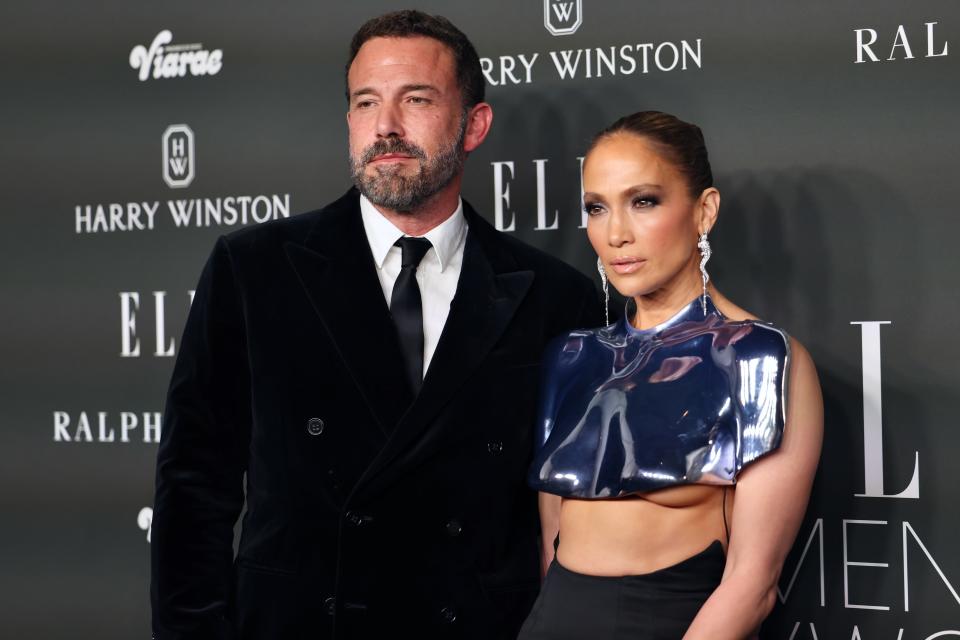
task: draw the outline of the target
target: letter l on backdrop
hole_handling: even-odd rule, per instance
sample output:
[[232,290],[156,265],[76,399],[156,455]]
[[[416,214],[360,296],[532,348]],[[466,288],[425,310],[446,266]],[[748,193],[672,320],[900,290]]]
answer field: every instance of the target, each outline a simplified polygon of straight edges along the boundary
[[907,488],[897,494],[885,494],[884,489],[883,466],[883,445],[880,325],[891,324],[891,321],[855,321],[850,324],[861,325],[862,345],[862,373],[864,424],[864,493],[854,495],[858,497],[904,498],[919,499],[919,454],[915,451],[915,462],[912,478]]

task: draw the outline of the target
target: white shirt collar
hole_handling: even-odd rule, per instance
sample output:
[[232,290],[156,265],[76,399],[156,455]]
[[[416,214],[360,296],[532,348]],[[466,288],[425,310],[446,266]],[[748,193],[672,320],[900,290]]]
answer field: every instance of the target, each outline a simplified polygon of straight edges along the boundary
[[[406,235],[377,210],[367,197],[361,194],[360,199],[361,216],[365,230],[377,268],[381,269],[391,248],[398,239]],[[452,215],[439,225],[430,230],[423,236],[430,241],[442,273],[464,238],[467,230],[466,222],[463,212],[462,200],[458,197],[458,204]]]

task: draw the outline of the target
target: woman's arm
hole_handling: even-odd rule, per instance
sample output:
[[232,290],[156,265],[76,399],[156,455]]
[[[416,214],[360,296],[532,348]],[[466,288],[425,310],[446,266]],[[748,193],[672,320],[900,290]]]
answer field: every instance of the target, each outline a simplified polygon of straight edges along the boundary
[[779,578],[783,563],[794,541],[805,512],[820,453],[823,425],[822,399],[816,371],[810,355],[802,345],[791,339],[791,365],[788,380],[788,404],[783,438],[779,449],[746,467],[738,477],[724,574],[721,583],[705,603],[684,636],[684,640],[741,640],[754,634],[775,604]]
[[541,577],[544,576],[555,555],[554,543],[559,531],[559,522],[561,502],[561,497],[556,495],[538,492],[538,501],[541,525]]

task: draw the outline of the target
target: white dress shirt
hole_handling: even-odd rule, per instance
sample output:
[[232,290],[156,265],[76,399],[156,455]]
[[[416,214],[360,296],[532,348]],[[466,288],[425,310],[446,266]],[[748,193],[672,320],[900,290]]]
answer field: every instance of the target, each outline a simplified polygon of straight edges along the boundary
[[[422,299],[424,341],[423,370],[425,375],[431,361],[450,310],[450,305],[456,291],[462,265],[467,226],[463,213],[462,200],[458,199],[458,205],[454,213],[441,224],[427,232],[423,237],[430,241],[431,247],[424,256],[417,269],[416,276]],[[360,195],[361,216],[385,299],[389,308],[394,285],[401,268],[401,249],[393,244],[400,238],[406,235],[381,214],[365,196]]]

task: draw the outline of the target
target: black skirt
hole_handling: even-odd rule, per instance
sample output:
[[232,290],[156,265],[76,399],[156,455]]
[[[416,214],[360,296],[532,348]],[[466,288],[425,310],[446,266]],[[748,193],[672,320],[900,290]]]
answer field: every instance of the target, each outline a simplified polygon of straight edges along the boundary
[[545,577],[540,594],[522,628],[517,640],[680,640],[701,607],[720,582],[725,564],[723,546],[715,540],[707,549],[677,564],[646,574],[620,577],[590,576],[568,570],[554,560]]

